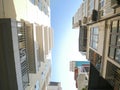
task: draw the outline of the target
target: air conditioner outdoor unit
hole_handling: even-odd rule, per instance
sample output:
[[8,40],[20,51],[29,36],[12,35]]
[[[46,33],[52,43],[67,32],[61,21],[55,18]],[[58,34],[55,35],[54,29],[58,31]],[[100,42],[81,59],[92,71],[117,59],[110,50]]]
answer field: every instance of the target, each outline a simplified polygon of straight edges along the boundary
[[111,7],[114,8],[120,7],[120,0],[111,0]]
[[93,21],[97,21],[98,19],[98,11],[97,10],[93,10],[92,12],[91,19]]
[[83,17],[83,24],[86,24],[87,22],[87,17]]

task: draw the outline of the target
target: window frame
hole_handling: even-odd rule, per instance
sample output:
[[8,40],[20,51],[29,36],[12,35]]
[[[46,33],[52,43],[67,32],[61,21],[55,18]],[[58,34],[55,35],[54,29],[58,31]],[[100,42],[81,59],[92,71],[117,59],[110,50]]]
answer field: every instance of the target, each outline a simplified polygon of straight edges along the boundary
[[[98,46],[99,38],[99,28],[98,27],[91,27],[90,32],[90,47],[96,50],[97,50]],[[94,30],[95,30],[95,28],[97,28],[98,32],[97,33],[97,35]],[[97,46],[95,48],[94,46],[94,42]],[[96,37],[96,40],[93,38]]]
[[[110,34],[109,38],[109,42],[108,55],[109,58],[119,63],[120,63],[120,60],[118,60],[116,59],[117,51],[119,48],[120,50],[120,45],[117,45],[119,41],[118,40],[120,36],[120,29],[119,31],[120,27],[120,20],[112,20],[111,23],[110,32],[109,36]],[[113,30],[113,24],[114,22],[118,22],[116,24],[116,28],[117,28],[116,32],[113,32],[114,28]],[[111,51],[109,50],[112,48],[114,48],[114,52],[112,53],[114,53],[113,58],[110,56]],[[113,44],[112,43],[112,35],[115,35],[115,45]]]

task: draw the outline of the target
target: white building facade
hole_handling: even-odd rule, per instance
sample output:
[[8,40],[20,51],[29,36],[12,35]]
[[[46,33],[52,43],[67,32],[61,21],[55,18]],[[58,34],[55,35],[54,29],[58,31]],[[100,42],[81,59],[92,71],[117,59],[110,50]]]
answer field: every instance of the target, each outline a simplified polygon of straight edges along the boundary
[[[47,90],[47,87],[50,80],[51,72],[51,63],[52,57],[51,52],[53,45],[53,31],[51,27],[50,14],[50,1],[48,0],[0,0],[0,26],[1,32],[0,43],[2,43],[1,49],[0,53],[1,61],[3,62],[0,64],[5,66],[3,68],[1,65],[0,69],[2,74],[1,75],[2,79],[0,81],[2,84],[0,88],[2,90]],[[8,53],[11,53],[11,55],[7,56]],[[10,50],[8,49],[6,51],[6,48],[11,48]],[[12,85],[12,78],[14,83]],[[12,62],[9,65],[8,62]],[[10,42],[5,42],[5,41],[9,41]],[[14,57],[15,58],[10,58],[10,57]],[[3,48],[2,46],[6,46]]]

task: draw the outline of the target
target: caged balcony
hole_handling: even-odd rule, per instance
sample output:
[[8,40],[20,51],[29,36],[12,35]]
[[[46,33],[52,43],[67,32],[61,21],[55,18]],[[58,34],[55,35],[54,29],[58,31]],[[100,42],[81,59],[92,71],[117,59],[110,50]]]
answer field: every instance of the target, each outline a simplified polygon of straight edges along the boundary
[[99,72],[100,72],[101,64],[102,56],[101,56],[91,49],[89,51],[89,59],[90,61]]
[[79,37],[79,51],[82,52],[86,52],[87,44],[87,27],[85,26],[80,26]]
[[[119,68],[113,64],[109,62],[107,64],[106,77],[107,81],[115,88],[120,88],[120,68]],[[117,90],[119,89],[114,89]]]

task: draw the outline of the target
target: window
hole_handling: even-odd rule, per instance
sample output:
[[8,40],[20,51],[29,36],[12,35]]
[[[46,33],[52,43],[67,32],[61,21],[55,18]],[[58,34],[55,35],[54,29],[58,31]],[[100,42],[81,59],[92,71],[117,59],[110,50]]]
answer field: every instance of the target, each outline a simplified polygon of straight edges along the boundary
[[116,52],[115,58],[119,63],[120,61],[120,49],[116,49],[116,50],[115,54]]
[[115,49],[114,47],[110,47],[109,49],[110,53],[109,51],[109,57],[113,59],[114,59],[114,55]]
[[94,0],[90,0],[89,6],[90,8],[90,14],[92,14],[92,10],[94,9]]
[[105,15],[105,10],[103,9],[105,1],[106,0],[100,0],[99,3],[99,18],[100,18]]
[[112,59],[118,62],[119,64],[120,62],[120,20],[114,20],[116,21],[112,21],[111,24],[110,38],[109,45],[110,43],[109,48],[109,52],[108,56]]
[[100,0],[99,3],[99,8],[101,9],[104,5],[104,0]]
[[104,10],[99,10],[99,17],[102,18],[100,17],[104,16]]
[[97,49],[98,43],[98,35],[99,37],[98,31],[98,27],[95,27],[91,28],[91,34],[90,41],[90,45],[93,49]]
[[120,34],[117,38],[117,45],[120,46]]

